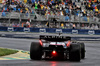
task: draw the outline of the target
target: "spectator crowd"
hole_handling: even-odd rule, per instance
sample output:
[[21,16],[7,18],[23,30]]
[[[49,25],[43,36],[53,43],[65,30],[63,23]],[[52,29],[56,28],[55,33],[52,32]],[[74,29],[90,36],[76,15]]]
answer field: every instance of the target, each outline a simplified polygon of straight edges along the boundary
[[[96,18],[95,17],[95,16],[99,18],[100,18],[100,0],[82,0],[84,1],[76,0],[75,1],[69,0],[27,0],[29,1],[25,0],[24,1],[25,3],[29,3],[33,9],[34,8],[37,12],[39,14],[47,16],[46,17],[46,19],[49,15],[52,16],[60,16],[58,17],[63,16],[65,16],[65,21],[68,21],[73,19],[72,16],[74,16],[74,19],[77,20],[76,16],[77,17],[79,17],[79,18],[83,17],[82,21],[83,20],[84,21],[88,21],[89,22],[91,17],[91,20],[92,18],[94,22]],[[82,5],[77,5],[76,2],[80,2],[81,4]],[[82,6],[85,5],[85,7],[83,10]]]
[[[77,0],[73,1],[71,0],[24,0],[24,3],[26,3],[30,4],[31,7],[35,9],[36,12],[40,15],[44,15],[46,19],[47,18],[48,20],[48,16],[56,16],[60,17],[64,16],[64,19],[61,19],[67,21],[72,21],[74,17],[74,21],[77,20],[81,19],[81,16],[83,21],[88,21],[89,23],[90,19],[90,18],[94,20],[92,21],[97,21],[95,20],[96,18],[94,17],[100,18],[100,0],[82,0],[84,1]],[[6,12],[13,12],[11,11],[16,12],[25,13],[27,17],[29,14],[29,13],[33,13],[34,15],[34,11],[33,11],[23,4],[22,3],[21,1],[17,0],[13,0],[10,2],[8,1],[10,0],[6,1],[5,0],[4,6],[2,8],[2,16],[6,16]],[[76,1],[81,2],[82,6],[75,3],[78,2]],[[84,10],[82,7],[83,7],[82,5],[84,5],[85,5],[85,6]]]
[[21,13],[25,13],[25,14],[27,17],[29,13],[33,13],[28,7],[24,5],[21,1],[17,0],[12,0],[10,3],[10,0],[8,0],[4,2],[3,5],[1,12],[2,12],[2,16],[6,16],[7,14],[7,12],[14,12]]
[[89,0],[89,3],[88,1],[84,1],[84,5],[86,5],[85,8],[91,12],[92,11],[94,15],[95,16],[99,18],[100,18],[100,0]]
[[[23,0],[23,1],[25,4],[29,4],[31,8],[33,8],[36,12],[38,14],[41,16],[42,14],[47,20],[49,16],[55,16],[60,17],[58,18],[65,17],[61,20],[68,21],[78,21],[83,20],[81,21],[91,22],[92,19],[93,22],[98,21],[100,20],[100,0]],[[2,16],[6,16],[6,12],[14,12],[21,13],[25,13],[26,16],[30,15],[28,14],[30,13],[34,14],[34,11],[30,9],[21,2],[22,1],[17,0],[11,0],[11,2],[8,1],[10,0],[6,0],[2,8]],[[62,23],[59,25],[63,28],[68,28],[69,25],[73,27],[74,28],[79,26],[79,24],[65,23],[67,24]],[[98,25],[90,25],[91,28],[92,27],[98,27]],[[87,25],[80,25],[87,28],[90,27]],[[80,5],[76,4],[78,3],[82,4]],[[68,27],[65,27],[66,26]]]

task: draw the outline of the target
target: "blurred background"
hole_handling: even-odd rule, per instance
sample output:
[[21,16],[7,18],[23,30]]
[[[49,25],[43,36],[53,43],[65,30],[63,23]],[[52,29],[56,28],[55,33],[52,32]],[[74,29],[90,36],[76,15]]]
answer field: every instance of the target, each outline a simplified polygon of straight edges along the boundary
[[29,27],[40,28],[54,28],[71,29],[88,29],[99,30],[100,28],[100,0],[0,0],[0,26],[7,27],[26,27],[31,28]]

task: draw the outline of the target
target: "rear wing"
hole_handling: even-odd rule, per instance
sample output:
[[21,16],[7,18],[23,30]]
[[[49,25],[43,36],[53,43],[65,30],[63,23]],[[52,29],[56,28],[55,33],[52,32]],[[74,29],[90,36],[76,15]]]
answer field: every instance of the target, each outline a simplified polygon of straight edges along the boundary
[[40,35],[40,40],[43,39],[43,40],[52,41],[57,41],[61,42],[62,41],[66,41],[71,40],[71,37],[69,36],[59,36],[61,35],[57,36],[52,36],[44,35]]

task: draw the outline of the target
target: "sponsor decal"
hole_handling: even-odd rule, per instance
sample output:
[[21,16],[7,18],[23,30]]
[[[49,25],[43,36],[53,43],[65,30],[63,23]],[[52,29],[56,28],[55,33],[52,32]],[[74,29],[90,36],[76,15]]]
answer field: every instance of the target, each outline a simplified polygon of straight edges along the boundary
[[8,31],[14,31],[14,28],[12,27],[8,27]]
[[66,39],[71,37],[63,36],[39,36],[43,39],[47,39],[45,38],[50,39],[55,38],[55,39],[59,38],[60,39]]
[[89,30],[88,33],[90,35],[94,35],[95,33],[95,31],[93,30]]
[[72,30],[72,34],[78,34],[78,30]]
[[24,32],[30,32],[30,28],[24,28]]
[[62,29],[56,29],[56,33],[62,33]]
[[46,32],[46,29],[41,29],[38,31],[42,33],[43,31],[43,33]]

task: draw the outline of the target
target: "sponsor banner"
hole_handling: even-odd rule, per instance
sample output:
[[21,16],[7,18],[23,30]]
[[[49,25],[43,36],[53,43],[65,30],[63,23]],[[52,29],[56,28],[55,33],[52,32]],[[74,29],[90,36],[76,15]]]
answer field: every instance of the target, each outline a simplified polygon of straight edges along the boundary
[[1,27],[0,25],[0,31],[7,31],[8,29],[8,27]]
[[30,28],[30,32],[39,32],[40,28]]
[[56,29],[54,28],[46,28],[46,32],[49,33],[56,33]]
[[64,33],[71,34],[72,33],[72,29],[62,29],[63,34]]
[[24,32],[30,32],[30,28],[24,28]]
[[93,30],[89,30],[88,33],[90,35],[94,35],[95,33],[95,31]]
[[24,29],[25,28],[21,27],[14,27],[14,31],[17,32],[24,32],[23,28]]
[[88,29],[78,29],[78,34],[88,34]]
[[97,35],[100,35],[100,30],[95,30],[95,34]]
[[63,29],[49,28],[31,28],[17,27],[4,27],[0,26],[0,31],[11,31],[15,32],[13,31],[18,32],[34,32],[47,33],[45,32],[50,33],[60,33],[73,34],[82,34],[95,35],[100,35],[100,30],[91,30],[85,29],[87,30],[83,29]]
[[46,32],[46,29],[45,28],[41,28],[40,27],[39,32],[44,33]]
[[14,28],[13,27],[8,27],[8,31],[12,31],[10,32],[14,31]]
[[78,34],[78,30],[72,30],[72,34]]
[[56,29],[56,33],[62,33],[62,29]]

